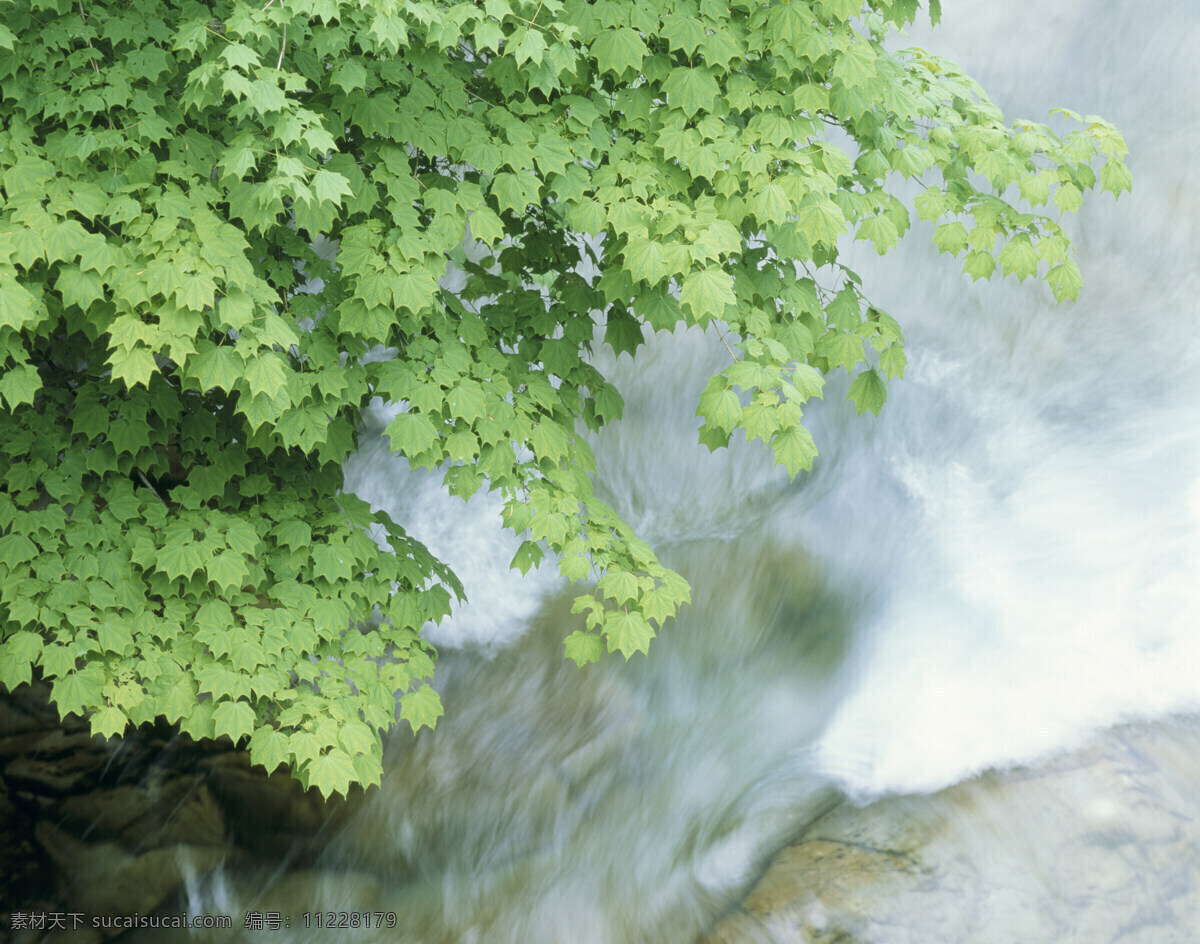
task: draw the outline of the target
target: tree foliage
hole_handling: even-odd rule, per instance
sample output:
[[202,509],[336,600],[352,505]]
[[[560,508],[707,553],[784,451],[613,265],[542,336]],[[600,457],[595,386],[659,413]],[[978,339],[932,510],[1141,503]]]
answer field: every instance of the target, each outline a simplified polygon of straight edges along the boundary
[[[1032,121],[1008,125],[978,85],[951,63],[918,48],[895,52],[883,39],[917,15],[917,0],[613,0],[359,0],[4,0],[0,6],[0,473],[0,683],[12,687],[42,673],[61,712],[90,713],[94,730],[111,736],[161,715],[194,736],[245,739],[255,763],[289,767],[325,794],[379,781],[382,732],[400,715],[418,729],[441,714],[422,626],[447,614],[456,578],[395,523],[342,490],[341,463],[354,447],[360,412],[375,396],[404,405],[386,434],[413,466],[442,469],[447,489],[465,498],[486,486],[502,496],[506,525],[526,538],[512,564],[528,569],[550,551],[564,576],[589,583],[574,604],[586,621],[565,643],[576,662],[645,651],[654,633],[688,598],[688,587],[595,494],[586,432],[620,417],[623,400],[587,357],[599,327],[614,351],[636,354],[646,331],[714,323],[734,356],[699,398],[700,440],[715,450],[738,429],[764,442],[793,477],[817,456],[801,413],[832,370],[847,370],[856,407],[877,412],[906,363],[899,324],[865,299],[860,279],[838,259],[851,237],[886,253],[918,217],[937,223],[933,241],[975,278],[1042,276],[1059,299],[1076,297],[1081,281],[1066,234],[1038,206],[1073,212],[1088,189],[1128,190],[1122,138],[1107,122],[1064,112],[1069,134]],[[895,176],[923,184],[911,208],[886,187]],[[448,265],[466,271],[463,291],[443,287]]]

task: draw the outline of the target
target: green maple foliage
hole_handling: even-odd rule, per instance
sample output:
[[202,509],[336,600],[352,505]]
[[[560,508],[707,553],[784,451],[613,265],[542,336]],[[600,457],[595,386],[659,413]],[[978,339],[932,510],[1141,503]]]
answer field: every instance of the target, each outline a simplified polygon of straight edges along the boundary
[[[427,681],[435,655],[419,631],[447,613],[456,578],[395,523],[342,490],[341,463],[355,446],[361,410],[376,396],[407,405],[386,430],[394,449],[415,466],[440,469],[450,493],[500,492],[507,526],[527,538],[512,564],[528,569],[549,550],[567,578],[597,581],[575,601],[585,626],[566,638],[566,653],[580,663],[643,651],[688,596],[688,587],[593,493],[593,460],[582,433],[621,417],[622,398],[587,358],[599,326],[614,350],[636,355],[645,331],[716,323],[736,356],[700,397],[701,441],[717,449],[739,428],[768,445],[790,476],[810,467],[817,449],[800,420],[831,370],[849,371],[857,409],[878,411],[905,362],[900,325],[865,299],[859,278],[838,260],[847,238],[867,240],[884,254],[908,231],[913,209],[970,276],[1042,276],[1059,299],[1076,297],[1081,281],[1062,227],[1035,207],[1074,211],[1088,189],[1128,190],[1124,141],[1106,121],[1062,113],[1079,128],[1061,136],[1038,122],[1007,124],[982,90],[953,64],[918,48],[895,52],[883,40],[917,15],[917,0],[613,0],[358,0],[2,0],[0,21],[0,683],[11,688],[42,674],[61,713],[87,713],[103,735],[163,716],[196,737],[229,736],[269,770],[283,764],[325,794],[380,780],[381,734],[397,717],[432,727],[442,709]],[[886,188],[896,175],[923,183],[911,208]],[[450,264],[467,275],[461,292],[443,287]],[[362,359],[381,345],[392,357]]]

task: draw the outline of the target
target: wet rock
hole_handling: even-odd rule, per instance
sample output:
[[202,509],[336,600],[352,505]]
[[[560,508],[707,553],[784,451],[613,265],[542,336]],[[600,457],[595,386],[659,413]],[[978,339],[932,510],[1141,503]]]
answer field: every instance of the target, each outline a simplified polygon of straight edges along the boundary
[[[183,740],[169,748],[156,727],[145,728],[123,740],[92,737],[85,721],[73,717],[62,721],[48,701],[48,685],[21,686],[16,693],[0,692],[0,913],[21,911],[37,914],[79,912],[102,906],[114,914],[134,913],[154,906],[178,884],[181,867],[195,871],[212,867],[231,853],[222,812],[201,776],[195,774],[195,757],[213,753]],[[82,928],[67,931],[72,941],[84,940]],[[159,766],[165,761],[181,768],[178,774]],[[41,941],[44,932],[38,930],[30,940]]]
[[85,789],[94,783],[94,764],[80,763],[78,759],[63,761],[26,755],[22,755],[11,761],[4,769],[4,776],[15,790],[25,790],[33,794],[63,794],[76,792]]
[[0,736],[7,736],[32,731],[43,732],[55,726],[58,719],[56,712],[49,702],[50,686],[44,683],[39,682],[32,685],[27,684],[19,687],[16,692],[0,692]]
[[23,790],[42,795],[49,794],[59,795],[80,792],[95,786],[102,772],[106,758],[103,739],[92,737],[84,731],[72,731],[54,728],[37,732],[28,732],[7,740],[14,756],[4,767],[4,778],[14,791]]
[[[6,736],[0,736],[0,763],[5,758],[20,754],[27,753],[33,750],[40,739],[45,735],[41,731],[27,731],[23,733]],[[1,725],[0,732],[5,730]]]
[[1089,747],[1031,768],[988,774],[930,796],[889,797],[862,808],[846,803],[805,829],[799,839],[778,854],[753,890],[701,940],[705,944],[811,944],[840,941],[868,944],[1160,944],[1200,940],[1200,800],[1200,726],[1160,724],[1111,731]]
[[[69,882],[66,897],[74,911],[101,916],[125,916],[150,913],[175,890],[189,871],[201,871],[213,868],[226,857],[226,849],[175,845],[134,855],[113,842],[90,844],[82,842],[47,821],[36,826],[36,837]],[[122,929],[112,929],[114,935]]]
[[269,857],[307,854],[308,847],[322,830],[343,818],[356,801],[333,798],[325,801],[316,790],[306,791],[287,771],[279,770],[267,776],[261,768],[252,767],[248,753],[230,752],[206,759],[202,764],[208,786],[224,811],[229,826],[250,852]]
[[197,777],[176,778],[157,778],[144,785],[125,785],[66,799],[60,808],[65,821],[94,839],[117,839],[130,848],[146,850],[179,843],[206,846],[225,846],[226,830],[222,811],[206,785]]

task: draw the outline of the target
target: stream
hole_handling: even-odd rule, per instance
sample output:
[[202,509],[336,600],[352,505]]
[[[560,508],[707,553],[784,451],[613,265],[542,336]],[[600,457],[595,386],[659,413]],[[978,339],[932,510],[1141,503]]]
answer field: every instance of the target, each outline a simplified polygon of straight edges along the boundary
[[[604,497],[693,587],[693,602],[643,656],[577,670],[561,657],[572,591],[546,566],[523,577],[506,569],[516,546],[488,495],[460,502],[389,454],[381,432],[391,413],[379,405],[347,470],[348,488],[389,511],[459,573],[471,601],[429,634],[440,650],[436,682],[447,711],[434,733],[394,732],[387,744],[384,782],[324,844],[314,869],[225,867],[191,876],[172,911],[236,914],[274,909],[292,917],[269,941],[518,943],[692,942],[744,897],[778,850],[818,817],[893,796],[937,805],[941,792],[990,770],[1037,769],[1122,723],[1169,719],[1191,733],[1200,702],[1200,336],[1197,330],[1200,133],[1200,7],[1190,0],[1140,5],[1107,0],[951,0],[939,29],[914,28],[912,41],[959,61],[1012,119],[1041,120],[1059,104],[1114,121],[1130,143],[1133,194],[1091,196],[1070,227],[1085,281],[1078,305],[1056,305],[1044,284],[972,283],[932,247],[923,223],[888,257],[851,250],[868,296],[903,324],[910,364],[879,417],[854,415],[840,376],[806,415],[821,453],[814,472],[790,484],[759,442],[710,454],[695,442],[695,403],[706,378],[729,360],[718,338],[695,330],[652,339],[636,362],[600,350],[596,359],[626,396],[625,419],[594,439]],[[999,829],[990,821],[955,855],[1010,861],[1011,850],[1035,848],[1063,817],[1020,816]],[[299,915],[321,911],[395,913],[395,927],[322,930]],[[952,921],[932,924],[914,941],[978,941]],[[1015,941],[1057,943],[1075,920],[1068,910],[1059,927],[1032,926]],[[904,899],[891,900],[896,922],[861,939],[903,942]],[[212,931],[212,941],[262,940],[263,931]],[[939,810],[971,830],[971,804],[957,803]]]

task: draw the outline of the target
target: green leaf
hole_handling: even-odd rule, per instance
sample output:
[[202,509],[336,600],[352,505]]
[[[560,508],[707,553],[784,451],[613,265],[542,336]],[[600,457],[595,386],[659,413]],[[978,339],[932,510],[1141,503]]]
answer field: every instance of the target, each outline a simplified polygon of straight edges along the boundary
[[23,630],[12,634],[0,647],[0,684],[6,687],[10,693],[19,685],[31,681],[31,665],[42,651],[43,639],[35,633]]
[[907,364],[907,358],[902,346],[896,342],[886,347],[880,355],[880,365],[889,379],[903,378],[905,368]]
[[[79,266],[62,266],[55,287],[61,294],[64,304],[74,305],[85,311],[94,302],[104,297],[103,284],[99,275],[91,271],[83,271]],[[5,320],[0,310],[0,324]]]
[[1057,301],[1070,300],[1076,300],[1082,287],[1082,277],[1078,265],[1072,260],[1068,259],[1061,264],[1050,269],[1047,275],[1047,280],[1051,287]]
[[824,379],[822,374],[810,365],[806,364],[798,364],[790,375],[790,381],[804,399],[815,397],[823,399]]
[[444,713],[440,698],[437,693],[427,684],[423,684],[417,689],[402,696],[400,710],[400,718],[409,722],[414,732],[419,731],[421,727],[434,728],[439,717]]
[[663,91],[667,93],[669,106],[679,108],[688,118],[692,118],[702,110],[715,111],[720,92],[717,84],[707,68],[701,67],[694,68],[677,68],[671,71],[663,85]]
[[99,704],[101,700],[104,677],[99,666],[92,662],[83,669],[61,677],[54,682],[52,688],[52,699],[63,717],[73,713],[83,716],[90,707]]
[[117,737],[124,733],[129,724],[129,718],[118,708],[111,706],[106,706],[91,717],[91,733],[107,737]]
[[287,377],[279,357],[272,352],[261,352],[244,365],[243,375],[253,396],[264,395],[272,397],[287,387]]
[[367,724],[356,721],[348,721],[342,723],[339,728],[338,735],[339,742],[349,755],[376,753],[381,747],[378,736]]
[[809,202],[798,210],[797,221],[800,228],[812,242],[818,242],[832,246],[840,235],[846,231],[847,225],[844,215],[832,201],[821,200]]
[[[110,612],[103,615],[102,620],[96,628],[97,640],[102,651],[119,655],[123,655],[133,641],[129,626],[126,620]],[[90,589],[94,592],[105,585],[92,582]]]
[[899,233],[894,223],[886,215],[878,215],[866,218],[859,225],[856,240],[871,240],[874,244],[878,255],[884,255],[898,243]]
[[421,414],[403,413],[397,416],[385,430],[393,450],[409,457],[415,457],[431,448],[439,439],[438,432],[428,418]]
[[245,368],[245,363],[235,348],[228,345],[210,348],[188,361],[189,372],[200,382],[201,389],[205,391],[214,388],[219,388],[231,393]]
[[661,35],[670,41],[670,49],[682,51],[686,55],[690,57],[705,39],[705,31],[697,17],[675,13],[664,18]]
[[648,238],[632,238],[624,251],[625,267],[634,278],[654,285],[670,274],[670,268],[659,242]]
[[622,353],[628,353],[631,357],[635,355],[637,349],[644,341],[642,325],[638,320],[630,315],[625,310],[614,307],[610,310],[606,323],[604,341],[611,346],[613,350],[618,356]]
[[505,233],[501,220],[489,207],[478,207],[470,216],[470,228],[472,236],[488,245],[494,245],[504,237]]
[[446,401],[450,409],[451,415],[468,423],[472,423],[485,417],[487,410],[487,402],[483,389],[477,382],[470,380],[463,380],[448,391]]
[[263,766],[268,773],[272,772],[280,766],[289,763],[291,753],[289,749],[287,736],[268,727],[258,727],[251,734],[248,744],[252,764]]
[[1021,233],[1011,239],[999,255],[999,262],[1004,268],[1007,274],[1015,274],[1020,282],[1031,276],[1036,276],[1038,265],[1038,256],[1027,234]]
[[40,654],[39,664],[43,678],[53,678],[62,676],[75,669],[77,658],[68,646],[50,644],[44,646]]
[[510,38],[507,52],[512,54],[518,65],[531,61],[535,64],[540,64],[547,48],[545,39],[540,29],[534,28],[519,27]]
[[37,393],[42,387],[41,378],[36,368],[29,364],[22,364],[2,371],[0,375],[0,395],[11,410],[23,403],[32,404]]
[[620,79],[627,70],[640,71],[643,60],[649,51],[637,32],[627,27],[618,27],[611,29],[604,29],[591,44],[591,53],[595,58],[598,72],[612,71]]
[[310,182],[310,187],[318,201],[330,203],[336,206],[341,206],[343,197],[348,197],[353,195],[349,182],[346,177],[338,173],[324,169],[320,169],[313,176]]
[[530,569],[538,566],[543,558],[545,552],[536,542],[527,540],[520,545],[509,565],[510,569],[518,569],[524,575],[528,573]]
[[349,551],[343,546],[331,544],[319,544],[312,550],[313,562],[313,575],[327,580],[331,583],[337,583],[341,581],[350,579],[353,574],[352,557]]
[[803,426],[793,426],[778,433],[771,444],[778,465],[783,465],[792,479],[802,470],[810,470],[813,462],[818,453],[810,433]]
[[23,286],[15,282],[2,282],[0,286],[0,326],[7,326],[17,330],[23,329],[27,323],[32,323],[40,320],[35,300],[32,294]]
[[736,303],[732,277],[720,268],[712,267],[693,272],[684,279],[680,294],[680,302],[691,310],[693,321],[700,323],[711,317],[722,318],[726,307]]
[[347,92],[366,87],[367,73],[362,63],[358,59],[352,58],[341,61],[331,75],[331,81]]
[[971,276],[973,280],[988,279],[994,271],[996,264],[995,257],[989,252],[985,250],[975,250],[968,253],[964,260],[963,271]]
[[1053,177],[1045,171],[1041,171],[1025,176],[1019,182],[1019,187],[1022,197],[1035,207],[1046,204],[1050,198],[1050,185]]
[[474,37],[476,48],[483,50],[487,49],[493,52],[498,52],[504,39],[504,35],[499,23],[489,19],[479,18],[474,28]]
[[308,548],[312,540],[312,534],[310,526],[299,518],[294,518],[278,523],[273,532],[281,545],[294,549]]
[[317,755],[302,769],[311,787],[316,787],[326,799],[336,793],[347,795],[350,784],[360,780],[349,755],[336,747],[323,754]]
[[249,83],[247,95],[255,111],[264,116],[283,109],[287,107],[287,100],[282,90],[275,84],[262,79],[255,79]]
[[827,333],[818,341],[817,350],[820,355],[825,357],[835,366],[843,366],[848,371],[864,358],[862,338],[856,333],[835,330]]
[[710,425],[727,432],[731,431],[740,424],[742,416],[742,406],[739,398],[733,390],[726,387],[720,378],[712,378],[699,400],[697,415],[704,417]]
[[643,616],[635,612],[617,611],[608,612],[604,621],[604,632],[609,653],[620,651],[628,661],[637,651],[648,655],[649,643],[654,637],[653,629]]
[[967,247],[968,243],[968,235],[965,227],[960,221],[954,221],[937,226],[932,242],[938,247],[940,252],[955,255]]
[[181,719],[191,715],[197,707],[197,692],[194,683],[189,676],[185,676],[169,689],[159,704],[160,712],[169,723],[179,723]]
[[1119,198],[1120,192],[1132,190],[1132,175],[1121,161],[1114,159],[1110,159],[1102,166],[1100,175],[1101,189],[1110,192]]
[[616,604],[620,605],[637,599],[639,592],[637,580],[632,574],[625,571],[611,571],[599,580],[599,590]]
[[1068,213],[1077,211],[1082,202],[1082,192],[1072,183],[1068,182],[1060,185],[1054,196],[1054,203],[1061,212]]
[[228,736],[236,746],[242,738],[250,736],[255,727],[256,717],[250,705],[243,701],[224,700],[217,704],[213,713],[213,719],[216,737]]
[[175,543],[169,543],[160,549],[155,564],[156,568],[173,579],[189,577],[206,565],[207,557],[201,546],[191,541],[182,541]]
[[877,415],[887,398],[887,392],[886,385],[875,369],[871,369],[860,372],[851,385],[846,399],[855,402],[857,412],[860,416],[864,411],[869,410]]
[[566,637],[564,641],[565,655],[580,666],[590,663],[598,662],[605,650],[604,641],[596,634],[577,630]]
[[232,589],[238,589],[245,583],[248,576],[248,571],[244,557],[233,551],[222,551],[210,559],[204,566],[209,580],[213,581],[222,592]]
[[0,562],[6,565],[10,572],[14,570],[20,565],[31,560],[39,554],[39,548],[25,535],[14,531],[0,538]]
[[58,224],[43,233],[47,262],[63,261],[72,262],[86,246],[87,233],[79,223],[73,220]]

